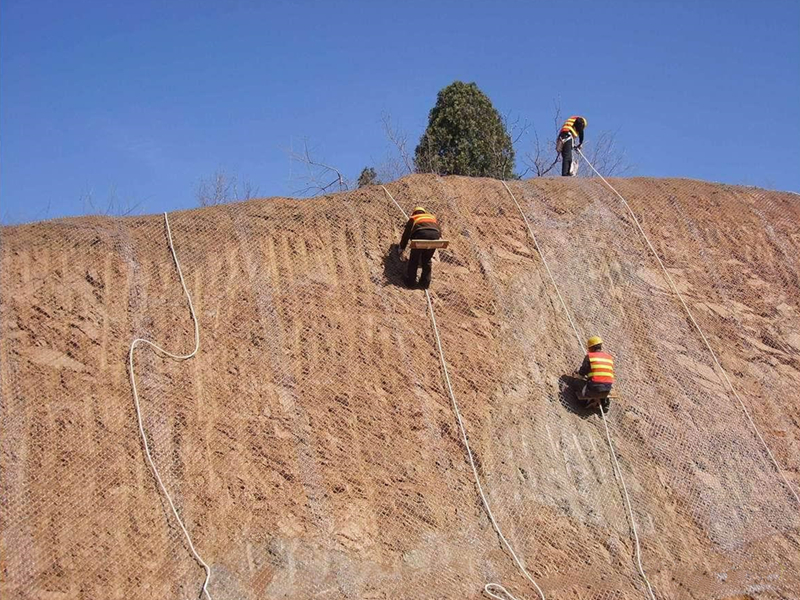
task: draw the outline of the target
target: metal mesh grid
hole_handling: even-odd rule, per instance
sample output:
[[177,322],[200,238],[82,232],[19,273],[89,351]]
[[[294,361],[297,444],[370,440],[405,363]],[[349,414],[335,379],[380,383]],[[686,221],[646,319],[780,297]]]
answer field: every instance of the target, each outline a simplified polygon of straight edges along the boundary
[[[422,293],[401,287],[402,264],[387,251],[402,231],[403,218],[379,186],[303,202],[275,198],[171,215],[174,241],[200,322],[201,347],[197,358],[179,364],[137,349],[137,375],[153,457],[201,554],[211,565],[213,598],[478,598],[485,582],[498,581],[520,598],[536,595],[498,543],[477,494],[445,389]],[[147,337],[179,352],[192,348],[192,327],[159,217],[67,220],[2,229],[1,513],[2,597],[196,598],[202,579],[142,457],[124,362],[132,337]],[[616,198],[594,179],[511,182],[581,334],[601,333],[618,361],[620,399],[612,406],[609,422],[641,536],[644,567],[659,598],[798,597],[799,512],[713,368],[710,358]],[[599,418],[580,412],[561,380],[583,356],[516,207],[499,181],[415,176],[387,186],[404,208],[421,202],[439,216],[452,248],[438,254],[431,290],[450,374],[490,503],[505,534],[549,598],[606,600],[645,597],[633,559],[630,528]],[[800,464],[798,330],[798,202],[789,194],[672,180],[626,180],[615,183],[635,209],[746,401],[771,448],[797,487]]]

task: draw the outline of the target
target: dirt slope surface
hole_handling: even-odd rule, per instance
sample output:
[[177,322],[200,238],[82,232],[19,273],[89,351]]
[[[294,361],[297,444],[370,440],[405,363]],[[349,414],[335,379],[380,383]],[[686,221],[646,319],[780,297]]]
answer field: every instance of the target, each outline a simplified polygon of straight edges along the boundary
[[[147,434],[162,477],[212,573],[213,598],[480,598],[485,583],[500,582],[521,599],[537,596],[503,549],[480,501],[441,371],[424,294],[400,286],[402,263],[389,252],[405,222],[380,186],[311,200],[269,199],[170,214],[173,237],[200,324],[200,352],[188,362],[175,362],[140,347],[134,357]],[[580,337],[600,333],[617,359],[620,397],[607,420],[633,508],[644,568],[658,598],[800,598],[800,508],[778,473],[619,200],[595,179],[545,179],[509,183],[540,245],[539,255],[511,195],[495,180],[412,176],[386,187],[406,210],[421,203],[439,215],[452,246],[434,264],[432,299],[452,382],[489,500],[502,529],[550,600],[647,598],[637,567],[630,522],[600,416],[579,410],[559,379],[578,366],[583,354],[541,258],[546,259]],[[197,598],[203,579],[144,459],[127,371],[127,352],[133,337],[149,338],[177,353],[192,350],[193,326],[166,240],[163,216],[69,219],[1,229],[0,262],[0,597],[12,599],[111,598]],[[629,179],[611,182],[629,200],[795,491],[800,488],[800,205],[797,195],[684,180]]]

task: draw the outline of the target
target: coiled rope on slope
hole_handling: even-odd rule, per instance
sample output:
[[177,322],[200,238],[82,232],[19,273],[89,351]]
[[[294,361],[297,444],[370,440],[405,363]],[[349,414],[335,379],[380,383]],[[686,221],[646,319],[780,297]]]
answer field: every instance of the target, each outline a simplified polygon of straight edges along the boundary
[[[435,337],[447,389],[457,420],[476,484],[481,500],[494,529],[505,547],[509,552],[521,572],[532,584],[536,590],[541,600],[546,600],[544,593],[524,565],[502,532],[495,518],[485,494],[475,463],[463,420],[451,384],[430,294],[426,288],[425,295]],[[497,595],[496,591],[502,593],[512,600],[518,600],[499,583],[487,583],[484,588],[487,595],[498,600],[505,600],[503,596]],[[386,187],[382,185],[383,190],[407,220],[408,215],[397,202]]]
[[783,482],[796,501],[800,504],[800,497],[787,479],[772,452],[755,423],[749,411],[731,381],[726,371],[722,366],[716,354],[712,348],[704,332],[696,320],[655,248],[646,234],[630,205],[622,195],[603,177],[586,157],[579,148],[579,153],[594,172],[621,201],[627,210],[642,237],[661,268],[672,290],[678,298],[683,308],[702,340],[723,377],[722,378],[740,405],[752,429],[762,444]]
[[191,537],[173,501],[162,480],[151,454],[144,428],[134,369],[134,351],[137,345],[149,346],[158,354],[181,362],[193,358],[199,350],[199,324],[193,306],[190,294],[186,286],[179,261],[174,246],[167,212],[164,212],[164,220],[170,249],[177,271],[183,291],[186,296],[194,326],[194,349],[188,354],[183,355],[169,352],[154,342],[143,338],[136,338],[132,341],[129,352],[129,372],[138,425],[140,435],[144,449],[146,461],[152,470],[161,492],[168,501],[171,511],[181,530],[194,558],[205,571],[205,577],[200,596],[204,595],[209,600],[213,600],[207,588],[211,577],[211,569],[196,550]]
[[[637,564],[638,570],[647,587],[648,594],[651,600],[655,600],[655,596],[642,564],[640,542],[626,483],[619,465],[611,438],[606,416],[604,411],[600,409],[607,440],[616,474],[619,478],[622,488],[626,507],[630,522],[635,545]],[[558,297],[575,335],[579,348],[583,353],[583,343],[580,335],[568,309],[547,261],[527,218],[516,198],[504,180],[501,182],[517,207],[524,221],[530,236],[555,289]]]

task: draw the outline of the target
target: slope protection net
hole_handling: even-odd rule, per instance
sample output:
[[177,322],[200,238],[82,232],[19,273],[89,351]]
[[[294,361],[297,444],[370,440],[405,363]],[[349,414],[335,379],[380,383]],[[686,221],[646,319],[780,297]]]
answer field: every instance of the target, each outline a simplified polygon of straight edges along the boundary
[[[479,598],[486,582],[500,582],[520,599],[537,597],[501,546],[481,506],[442,377],[423,292],[402,287],[403,262],[390,248],[400,237],[404,220],[380,187],[318,199],[255,201],[169,215],[174,240],[200,324],[200,352],[181,364],[138,349],[135,358],[144,422],[156,465],[199,551],[213,569],[209,590],[215,598]],[[159,217],[69,220],[2,230],[1,526],[2,597],[196,598],[203,580],[141,454],[125,361],[131,339],[143,336],[184,354],[193,348],[193,328]],[[721,381],[703,345],[618,201],[599,180],[509,182],[533,229],[581,335],[601,334],[617,359],[620,395],[607,417],[641,537],[644,567],[658,598],[795,598],[800,587],[800,511]],[[504,533],[548,598],[609,600],[647,597],[634,562],[630,527],[599,416],[581,411],[563,378],[580,364],[582,354],[513,200],[497,181],[417,176],[386,186],[406,210],[420,202],[439,216],[452,247],[436,259],[431,293],[450,375],[489,502]],[[798,254],[800,210],[790,195],[684,181],[615,181],[637,212],[788,477],[797,485],[800,461]]]

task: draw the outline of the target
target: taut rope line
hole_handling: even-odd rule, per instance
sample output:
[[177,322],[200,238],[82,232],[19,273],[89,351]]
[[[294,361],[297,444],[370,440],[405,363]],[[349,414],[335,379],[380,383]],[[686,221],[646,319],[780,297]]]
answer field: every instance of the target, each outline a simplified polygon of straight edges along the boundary
[[501,182],[511,197],[518,209],[524,221],[530,236],[533,241],[537,251],[554,286],[558,297],[575,335],[579,346],[583,349],[583,343],[580,335],[567,307],[553,276],[552,272],[541,248],[525,214],[514,195],[505,182],[501,180]]
[[[637,529],[627,488],[612,442],[609,429],[604,411],[600,409],[599,411],[603,419],[607,440],[614,465],[615,471],[621,482],[626,506],[635,543],[637,566],[640,574],[646,585],[651,599],[655,600],[655,596],[650,583],[644,571],[641,558],[641,549]],[[583,352],[583,343],[580,337],[552,273],[525,214],[517,200],[505,181],[501,182],[513,200],[523,218],[532,239],[540,256],[574,332],[579,346]]]
[[650,240],[644,231],[636,215],[627,201],[595,168],[579,148],[578,151],[590,167],[606,185],[623,203],[648,247],[660,266],[673,291],[677,296],[687,315],[700,335],[714,362],[722,374],[727,385],[743,410],[751,427],[764,447],[783,482],[800,505],[800,498],[782,471],[780,466],[755,423],[749,411],[733,385],[726,371],[722,366],[702,329],[695,319],[683,297]]
[[211,571],[208,565],[201,557],[195,548],[190,535],[177,510],[175,505],[162,480],[153,460],[145,433],[135,377],[133,355],[137,344],[149,346],[158,354],[180,361],[188,360],[195,356],[199,349],[199,325],[174,247],[167,213],[165,211],[164,218],[170,248],[182,288],[186,296],[194,325],[194,348],[191,353],[185,355],[173,354],[151,341],[143,338],[137,338],[132,341],[129,352],[129,371],[140,436],[144,447],[146,460],[152,470],[162,494],[166,497],[172,512],[181,529],[193,556],[205,571],[205,578],[201,592],[208,600],[212,600],[207,588],[211,577]]
[[[446,385],[457,419],[477,487],[484,507],[496,532],[524,576],[532,583],[542,600],[546,600],[544,593],[525,567],[508,541],[503,534],[492,512],[482,486],[468,439],[465,426],[453,391],[442,346],[431,297],[429,292],[426,288],[425,294]],[[505,594],[512,600],[518,600],[507,591],[501,584],[489,583],[484,586],[484,591],[490,596],[498,600],[505,600],[496,594],[491,589],[496,589]],[[387,195],[407,219],[407,214],[396,201],[385,186],[382,186]]]

